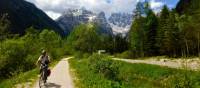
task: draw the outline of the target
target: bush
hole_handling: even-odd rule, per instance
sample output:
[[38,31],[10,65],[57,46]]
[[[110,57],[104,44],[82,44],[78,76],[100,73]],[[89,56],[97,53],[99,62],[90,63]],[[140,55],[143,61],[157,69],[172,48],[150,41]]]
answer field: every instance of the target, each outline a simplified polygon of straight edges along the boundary
[[82,52],[78,52],[78,50],[74,55],[76,59],[82,59],[83,57],[83,53]]
[[116,54],[115,56],[121,58],[129,59],[133,58],[133,53],[130,51],[126,51],[120,54]]
[[53,59],[57,59],[62,58],[60,57],[64,55],[64,53],[61,48],[54,48],[53,50],[52,48],[50,52],[49,50],[50,56],[50,58]]
[[117,80],[117,75],[119,72],[119,63],[115,62],[114,63],[111,59],[104,55],[94,54],[93,55],[89,57],[89,65],[90,69],[97,73],[99,73],[103,75],[107,78],[110,79]]
[[84,53],[83,56],[83,58],[88,58],[92,55],[88,53]]
[[26,63],[25,65],[26,61],[25,58],[27,54],[24,46],[24,42],[23,41],[15,40],[9,40],[2,42],[0,53],[1,57],[0,58],[0,66],[1,64],[0,73],[2,77],[4,77],[2,76],[8,77],[8,76],[13,74],[17,72],[17,73],[24,70],[25,67],[26,69]]
[[5,41],[0,41],[0,78],[1,80],[10,77],[19,73],[27,71],[32,69],[36,67],[35,64],[40,54],[42,49],[46,49],[51,58],[51,59],[55,59],[59,58],[64,55],[64,50],[62,50],[63,42],[62,43],[61,38],[59,35],[52,31],[45,30],[40,33],[34,32],[27,32],[27,34],[23,36],[18,38],[9,39],[3,40]]

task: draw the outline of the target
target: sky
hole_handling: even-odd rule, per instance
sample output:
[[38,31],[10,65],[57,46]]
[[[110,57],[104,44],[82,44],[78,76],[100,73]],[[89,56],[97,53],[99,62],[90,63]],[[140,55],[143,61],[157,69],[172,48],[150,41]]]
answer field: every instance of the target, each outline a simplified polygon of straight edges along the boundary
[[[48,16],[55,20],[56,19],[60,16],[61,16],[63,12],[70,8],[76,9],[84,7],[85,8],[94,12],[98,13],[102,11],[104,11],[107,17],[108,16],[112,13],[117,12],[119,12],[132,13],[134,10],[137,3],[137,2],[141,1],[145,1],[143,0],[25,0],[34,4],[39,8],[45,12]],[[179,0],[148,0],[152,9],[156,12],[156,13],[160,11],[161,7],[166,4],[169,8],[174,8]]]

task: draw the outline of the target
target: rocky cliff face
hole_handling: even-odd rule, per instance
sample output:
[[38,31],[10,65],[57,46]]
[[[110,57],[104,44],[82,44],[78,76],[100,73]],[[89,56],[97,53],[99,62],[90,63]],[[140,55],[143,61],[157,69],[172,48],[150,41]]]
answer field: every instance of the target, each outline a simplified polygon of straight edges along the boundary
[[115,35],[116,34],[126,34],[130,29],[131,24],[133,20],[132,17],[133,19],[133,15],[132,14],[124,13],[112,13],[108,20],[110,25],[111,25],[112,29]]
[[99,28],[100,26],[101,31],[100,29],[100,33],[109,34],[109,35],[113,35],[112,27],[110,25],[107,21],[106,17],[104,12],[100,12],[94,20],[94,21],[98,26]]
[[67,31],[71,32],[74,28],[76,26],[83,23],[92,23],[96,24],[99,28],[100,29],[100,33],[112,35],[112,31],[110,26],[107,22],[105,15],[105,14],[106,13],[102,12],[98,14],[94,13],[83,8],[81,9],[68,9],[65,13],[64,11],[63,15],[56,20],[58,24],[62,27],[63,30],[65,30],[65,32],[69,32]]
[[88,23],[90,22],[95,24],[99,27],[100,31],[100,33],[112,35],[115,34],[121,34],[126,35],[130,29],[131,24],[133,20],[133,16],[132,14],[124,13],[112,13],[110,17],[107,19],[104,12],[96,13],[89,11],[83,8],[81,9],[69,9],[64,12],[63,15],[56,20],[60,27],[67,32],[71,32],[74,28],[76,26],[82,23]]

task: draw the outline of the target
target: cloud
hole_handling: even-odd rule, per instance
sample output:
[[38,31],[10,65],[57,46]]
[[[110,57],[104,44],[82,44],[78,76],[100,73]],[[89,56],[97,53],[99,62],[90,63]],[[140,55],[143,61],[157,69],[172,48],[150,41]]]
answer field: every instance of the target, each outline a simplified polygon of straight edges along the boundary
[[164,4],[164,2],[154,0],[150,0],[149,2],[151,9],[153,9],[155,13],[161,12],[160,11]]
[[50,17],[53,19],[56,19],[61,16],[61,13],[57,13],[52,11],[46,11],[45,13]]
[[[61,14],[69,8],[80,8],[84,7],[89,10],[96,12],[104,11],[108,17],[111,13],[116,12],[121,12],[132,13],[135,8],[136,5],[138,1],[146,1],[144,0],[26,0],[33,3],[34,3],[37,7],[41,9],[46,13],[52,18],[55,19]],[[158,1],[159,0],[147,0],[150,2],[151,8],[152,8],[157,11],[160,9],[157,9],[163,5],[162,0]]]
[[157,8],[159,8],[163,6],[165,4],[162,2],[157,2],[154,0],[152,0],[149,2],[152,9]]
[[[137,2],[137,0],[26,0],[33,3],[37,6],[37,7],[41,9],[45,12],[51,17],[55,19],[57,19],[54,17],[58,16],[58,13],[60,14],[64,12],[66,9],[71,8],[79,8],[84,7],[89,10],[91,10],[98,13],[98,12],[103,11],[108,15],[111,13],[116,12],[125,12],[129,13],[133,11]],[[57,15],[55,15],[56,13]]]

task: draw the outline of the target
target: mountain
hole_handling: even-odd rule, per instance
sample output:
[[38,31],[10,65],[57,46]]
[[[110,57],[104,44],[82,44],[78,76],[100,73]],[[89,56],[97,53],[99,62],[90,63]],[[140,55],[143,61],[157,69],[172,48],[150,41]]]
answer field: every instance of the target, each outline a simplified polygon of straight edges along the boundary
[[100,12],[94,20],[94,23],[96,23],[100,29],[100,33],[106,34],[113,35],[113,32],[111,27],[109,23],[108,23],[104,12]]
[[84,8],[80,8],[82,9],[69,9],[64,12],[63,15],[56,20],[57,22],[64,31],[70,33],[74,28],[76,26],[83,23],[87,23],[91,22],[97,24],[100,30],[100,33],[112,35],[115,34],[121,34],[126,35],[130,29],[131,24],[133,20],[132,21],[133,16],[132,14],[124,13],[112,13],[110,17],[107,19],[104,12],[101,12],[97,14],[92,12],[92,11],[87,10]]
[[91,23],[89,22],[97,24],[98,28],[99,26],[100,32],[100,33],[112,35],[112,29],[109,24],[108,24],[106,19],[105,14],[106,13],[102,12],[98,14],[94,13],[91,11],[84,9],[86,8],[83,8],[79,9],[69,9],[64,12],[63,15],[56,20],[57,22],[64,31],[65,29],[65,32],[71,32],[74,28],[76,26],[83,23]]
[[130,29],[131,25],[131,24],[133,20],[132,17],[133,19],[133,15],[132,14],[124,13],[112,13],[110,17],[109,16],[108,21],[111,26],[114,33],[115,34],[121,34],[126,35]]
[[26,29],[32,26],[37,29],[41,31],[41,30],[45,28],[54,30],[56,32],[62,35],[64,35],[64,31],[60,28],[58,24],[49,17],[42,11],[39,9],[34,5],[26,1],[22,0],[0,0],[0,15],[6,14],[8,15],[8,19],[11,23],[10,28],[10,32],[16,34],[24,34]]

